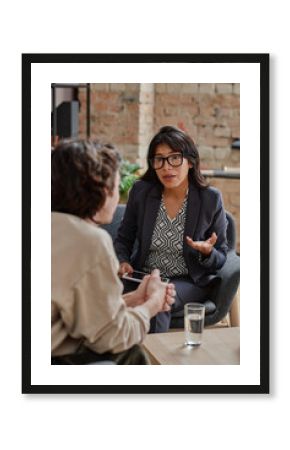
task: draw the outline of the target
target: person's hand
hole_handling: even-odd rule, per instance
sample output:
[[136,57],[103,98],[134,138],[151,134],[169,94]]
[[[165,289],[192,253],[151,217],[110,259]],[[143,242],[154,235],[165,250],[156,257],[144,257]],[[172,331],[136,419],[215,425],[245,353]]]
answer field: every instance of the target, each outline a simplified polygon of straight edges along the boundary
[[171,309],[171,307],[175,301],[176,292],[175,287],[176,286],[172,283],[170,283],[166,285],[166,289],[165,302],[163,306],[163,311],[170,311]]
[[154,269],[150,274],[150,278],[147,283],[146,296],[148,298],[152,296],[158,296],[165,300],[166,290],[166,283],[162,283],[160,276],[160,272],[158,269]]
[[[170,284],[163,283],[160,279],[161,285],[158,279],[158,284],[156,287],[156,278],[154,278],[150,285],[148,290],[148,284],[151,277],[150,273],[143,278],[143,279],[136,290],[123,295],[123,298],[127,305],[127,306],[134,307],[142,304],[146,302],[153,294],[153,297],[158,295],[158,302],[160,303],[159,307],[162,308],[160,311],[170,311],[172,305],[175,301],[175,297],[176,293],[174,284],[170,283]],[[161,295],[157,293],[161,286],[163,293]],[[163,292],[164,286],[165,284],[165,293]]]
[[[144,303],[150,296],[150,289],[152,289],[152,279],[150,285],[148,284],[150,279],[151,279],[151,275],[147,274],[143,279],[139,286],[134,292],[135,301],[135,305]],[[162,311],[170,311],[172,305],[175,301],[175,297],[176,293],[175,286],[173,283],[167,284],[162,282],[161,281],[162,285],[166,284],[165,285],[165,291],[164,300],[163,304]],[[153,289],[155,294],[156,285]],[[162,290],[163,288],[164,286],[162,286]]]
[[128,306],[137,306],[143,304],[147,299],[147,293],[146,295],[148,282],[150,278],[150,274],[149,274],[145,276],[144,277],[136,290],[124,295],[123,297],[125,300]]
[[176,293],[174,284],[162,282],[160,278],[160,273],[158,269],[154,269],[152,273],[145,276],[135,291],[127,293],[122,296],[125,302],[128,307],[135,307],[143,304],[147,306],[151,318],[158,313],[164,311],[170,311],[171,307],[175,300]]
[[172,283],[168,284],[161,281],[160,277],[160,273],[158,269],[154,269],[149,278],[147,283],[146,298],[148,299],[145,303],[149,308],[150,313],[151,317],[162,311],[170,311],[171,307],[175,300],[175,288]]
[[119,268],[118,272],[119,276],[123,276],[126,273],[131,274],[133,271],[134,270],[130,264],[126,262],[122,262],[119,267]]
[[198,251],[203,255],[205,256],[209,256],[210,255],[217,240],[217,236],[215,232],[214,231],[208,240],[204,241],[193,241],[190,237],[186,236],[187,243],[189,246]]

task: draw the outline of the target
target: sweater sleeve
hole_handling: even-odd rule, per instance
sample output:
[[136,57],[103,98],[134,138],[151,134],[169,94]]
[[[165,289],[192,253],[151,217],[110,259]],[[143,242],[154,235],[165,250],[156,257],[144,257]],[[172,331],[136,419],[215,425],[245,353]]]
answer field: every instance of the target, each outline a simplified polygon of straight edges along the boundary
[[121,296],[122,288],[122,284],[118,278],[116,269],[118,264],[112,248],[110,252],[104,249],[101,260],[93,267],[86,271],[79,281],[74,285],[71,298],[71,306],[67,312],[67,317],[63,317],[71,337],[77,339],[82,339],[85,346],[98,353],[102,353],[109,351],[116,353],[127,349],[138,343],[141,343],[149,329],[149,316],[146,308],[142,306],[132,308],[128,308]]

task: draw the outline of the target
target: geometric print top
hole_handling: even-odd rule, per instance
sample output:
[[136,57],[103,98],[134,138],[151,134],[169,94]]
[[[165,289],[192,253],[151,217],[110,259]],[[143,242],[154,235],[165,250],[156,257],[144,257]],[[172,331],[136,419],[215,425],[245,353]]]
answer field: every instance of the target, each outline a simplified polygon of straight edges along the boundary
[[159,268],[161,276],[170,278],[176,276],[188,275],[188,270],[183,255],[183,238],[188,196],[187,194],[181,208],[175,218],[171,220],[167,214],[163,199],[163,196],[157,217],[153,233],[148,256],[145,262],[145,267],[142,269],[147,272],[151,272],[155,268]]

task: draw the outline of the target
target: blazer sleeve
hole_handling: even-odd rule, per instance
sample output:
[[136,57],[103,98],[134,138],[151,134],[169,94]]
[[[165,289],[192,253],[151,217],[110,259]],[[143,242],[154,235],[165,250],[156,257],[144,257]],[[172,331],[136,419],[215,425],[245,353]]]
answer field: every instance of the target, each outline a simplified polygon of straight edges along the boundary
[[207,233],[206,240],[210,237],[213,232],[215,232],[217,236],[217,241],[209,257],[205,258],[199,252],[199,261],[200,265],[207,269],[211,271],[215,271],[220,269],[224,264],[226,260],[228,247],[227,242],[227,237],[226,233],[227,229],[227,222],[226,215],[221,196],[221,195],[217,190],[218,198],[217,196],[216,208],[213,215],[212,221]]
[[138,219],[138,203],[137,199],[138,195],[138,181],[133,186],[129,194],[128,201],[126,207],[125,213],[116,238],[114,242],[114,246],[117,257],[120,263],[125,262],[130,262],[133,251],[134,245],[136,238],[137,231],[138,225],[137,223]]

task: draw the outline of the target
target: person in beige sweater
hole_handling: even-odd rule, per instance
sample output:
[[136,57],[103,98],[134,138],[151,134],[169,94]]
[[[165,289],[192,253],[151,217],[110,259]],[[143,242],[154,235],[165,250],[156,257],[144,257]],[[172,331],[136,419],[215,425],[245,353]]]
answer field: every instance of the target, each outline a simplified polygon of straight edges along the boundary
[[[117,274],[119,267],[110,235],[97,224],[110,223],[119,200],[119,155],[113,147],[83,140],[63,141],[52,152],[52,221],[51,244],[51,351],[54,363],[69,364],[79,364],[94,360],[94,355],[103,354],[121,364],[145,364],[140,359],[124,357],[129,349],[136,351],[136,345],[141,343],[149,330],[150,319],[161,311],[169,311],[174,301],[175,289],[172,284],[167,285],[160,280],[159,270],[146,277],[135,291],[122,296],[123,286]],[[89,355],[88,360],[82,356]]]

